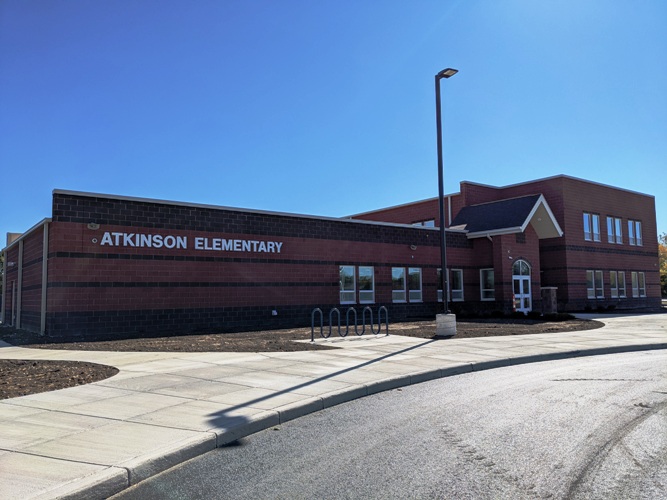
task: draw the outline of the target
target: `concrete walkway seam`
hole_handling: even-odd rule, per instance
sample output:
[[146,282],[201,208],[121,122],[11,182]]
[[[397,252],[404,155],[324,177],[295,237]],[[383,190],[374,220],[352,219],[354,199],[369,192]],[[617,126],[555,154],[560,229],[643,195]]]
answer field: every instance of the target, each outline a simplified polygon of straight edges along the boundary
[[205,431],[201,436],[170,446],[150,457],[141,457],[110,467],[102,473],[95,474],[72,489],[72,483],[60,485],[52,490],[44,492],[36,498],[62,498],[73,499],[106,498],[124,490],[186,461],[232,443],[242,438],[309,414],[366,396],[423,382],[467,373],[509,366],[587,356],[662,349],[667,349],[667,342],[658,343],[600,347],[510,357],[486,361],[467,363],[440,369],[426,369],[412,374],[390,375],[385,379],[335,391],[325,395],[294,403],[250,417],[241,425],[228,427],[221,432]]

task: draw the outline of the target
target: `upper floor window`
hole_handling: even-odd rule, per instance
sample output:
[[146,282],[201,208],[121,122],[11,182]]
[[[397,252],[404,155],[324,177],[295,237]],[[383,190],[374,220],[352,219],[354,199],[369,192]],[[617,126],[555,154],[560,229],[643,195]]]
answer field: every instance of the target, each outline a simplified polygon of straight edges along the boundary
[[607,224],[608,242],[611,243],[622,244],[622,222],[621,218],[611,217],[607,217]]
[[416,221],[411,224],[414,226],[434,227],[435,227],[435,220],[433,219],[428,219],[430,220]]
[[628,230],[629,244],[632,245],[643,246],[642,235],[642,225],[641,221],[628,220]]
[[600,219],[598,214],[594,214],[585,212],[583,214],[583,220],[584,234],[585,240],[590,241],[600,241]]

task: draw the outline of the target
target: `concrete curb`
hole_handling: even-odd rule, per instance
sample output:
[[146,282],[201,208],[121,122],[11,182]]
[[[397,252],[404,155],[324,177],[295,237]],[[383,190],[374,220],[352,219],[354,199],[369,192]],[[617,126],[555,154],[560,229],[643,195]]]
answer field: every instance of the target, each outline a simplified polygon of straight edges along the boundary
[[[603,337],[582,333],[550,338],[546,343],[538,337],[481,343],[475,339],[456,340],[445,349],[443,345],[431,342],[415,343],[400,337],[374,344],[374,340],[347,346],[336,359],[322,361],[329,363],[333,371],[315,369],[318,356],[266,356],[261,353],[226,358],[224,363],[217,365],[209,358],[199,361],[187,356],[174,358],[153,356],[146,359],[146,366],[134,356],[118,361],[132,381],[132,373],[155,373],[155,377],[165,374],[175,381],[188,378],[181,370],[194,370],[193,380],[199,380],[200,371],[213,369],[220,382],[245,385],[251,396],[238,399],[238,403],[224,403],[218,413],[215,399],[208,400],[208,389],[195,382],[194,392],[156,392],[155,397],[189,397],[186,409],[178,414],[196,421],[174,419],[168,414],[155,418],[123,418],[122,410],[114,419],[115,413],[79,413],[85,418],[105,418],[111,420],[110,429],[123,429],[126,438],[133,435],[120,425],[127,424],[131,426],[153,425],[157,445],[143,451],[130,445],[126,449],[116,436],[104,460],[98,455],[97,448],[85,448],[87,441],[73,438],[84,454],[60,458],[60,449],[50,445],[55,454],[20,451],[11,445],[11,436],[0,453],[0,460],[13,453],[11,464],[19,464],[15,478],[24,478],[26,469],[30,477],[39,478],[31,496],[32,483],[19,498],[107,498],[186,461],[261,431],[321,410],[370,395],[428,381],[468,373],[504,367],[587,356],[667,349],[667,340],[664,322],[644,326],[645,341],[635,329],[635,324],[621,318],[615,323],[621,327],[609,328]],[[106,398],[124,397],[123,391],[150,390],[153,386],[101,384],[101,389],[114,391]],[[310,391],[311,382],[342,374],[341,379],[331,384],[330,392]],[[197,420],[198,413],[187,410],[189,404],[216,417],[203,427]],[[265,397],[271,390],[278,391],[285,404],[266,404]],[[81,392],[69,405],[85,404],[94,388]],[[222,370],[226,363],[244,368],[236,381],[236,369]],[[145,370],[152,362],[158,365],[155,372]],[[112,459],[117,452],[124,452],[122,461]],[[3,495],[14,498],[10,485]],[[280,368],[291,364],[296,368],[282,372]],[[159,410],[161,405],[147,406],[147,411]],[[48,407],[36,404],[37,411],[48,411]],[[67,404],[54,409],[68,413]],[[186,366],[171,372],[167,372],[170,366]],[[301,379],[292,385],[289,376]],[[11,411],[5,414],[5,422],[12,415]],[[18,407],[33,408],[29,403]],[[96,353],[91,360],[101,359]],[[218,379],[210,375],[212,384]]]
[[454,367],[426,370],[419,373],[388,377],[387,379],[336,392],[320,398],[313,398],[305,402],[292,403],[262,417],[217,435],[217,446],[210,446],[209,440],[204,440],[198,445],[189,445],[181,451],[175,450],[167,457],[144,463],[137,463],[128,469],[128,482],[119,489],[112,491],[114,487],[120,486],[114,478],[106,478],[101,483],[79,488],[72,495],[67,494],[62,498],[105,498],[112,494],[116,494],[141,481],[197,456],[202,455],[218,447],[228,445],[242,438],[309,414],[366,396],[428,381],[468,373],[510,366],[572,358],[640,351],[667,349],[667,342],[658,344],[646,344],[585,349],[513,357],[497,360],[463,364]]

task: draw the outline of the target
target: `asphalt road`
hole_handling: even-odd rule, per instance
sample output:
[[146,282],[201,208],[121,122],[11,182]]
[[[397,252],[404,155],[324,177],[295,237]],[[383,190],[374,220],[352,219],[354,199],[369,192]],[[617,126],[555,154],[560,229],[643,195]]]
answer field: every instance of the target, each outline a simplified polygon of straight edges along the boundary
[[195,459],[140,484],[114,497],[125,499],[210,498],[494,498],[624,498],[667,498],[667,351],[649,351],[524,365],[456,376],[383,393],[334,407],[281,425]]

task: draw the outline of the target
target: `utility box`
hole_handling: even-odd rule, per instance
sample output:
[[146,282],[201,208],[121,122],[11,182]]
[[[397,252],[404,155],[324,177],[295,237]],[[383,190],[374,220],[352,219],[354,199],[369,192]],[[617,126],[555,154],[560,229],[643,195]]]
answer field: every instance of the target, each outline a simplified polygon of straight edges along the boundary
[[557,313],[557,287],[541,287],[542,309],[542,314]]

